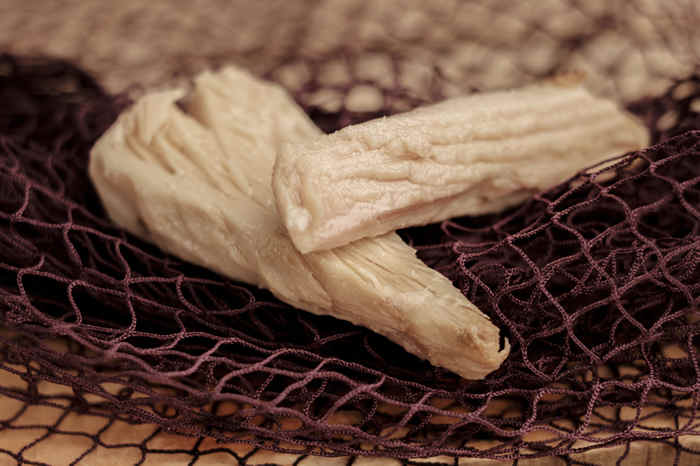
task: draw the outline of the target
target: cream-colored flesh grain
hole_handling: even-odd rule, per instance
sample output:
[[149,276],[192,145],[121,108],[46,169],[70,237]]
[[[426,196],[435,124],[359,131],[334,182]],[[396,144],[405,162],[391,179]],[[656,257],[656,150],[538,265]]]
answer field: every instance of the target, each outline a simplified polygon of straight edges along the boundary
[[479,379],[499,367],[509,352],[508,344],[499,350],[499,330],[442,275],[423,264],[395,232],[328,251],[303,255],[292,244],[277,213],[270,183],[274,161],[281,143],[320,137],[320,132],[280,88],[254,99],[246,96],[274,87],[232,68],[216,74],[206,73],[197,77],[193,91],[183,100],[187,114],[175,104],[186,92],[179,90],[146,95],[120,117],[92,149],[89,173],[111,218],[125,229],[184,259],[236,279],[267,288],[286,303],[314,313],[334,316],[369,328],[397,342],[410,352],[470,379]]
[[649,142],[646,129],[612,102],[594,97],[579,85],[548,83],[516,90],[480,94],[448,100],[438,104],[344,128],[334,134],[288,146],[279,156],[273,178],[273,186],[280,214],[295,245],[303,253],[337,247],[364,237],[371,237],[409,226],[422,225],[464,215],[477,215],[500,211],[566,179],[581,169],[612,156],[643,147]]

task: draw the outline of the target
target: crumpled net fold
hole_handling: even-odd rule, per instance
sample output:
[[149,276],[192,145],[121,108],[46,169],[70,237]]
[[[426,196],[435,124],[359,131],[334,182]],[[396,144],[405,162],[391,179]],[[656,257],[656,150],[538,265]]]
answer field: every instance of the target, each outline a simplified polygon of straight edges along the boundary
[[[555,454],[564,457],[578,451],[646,439],[666,443],[683,452],[678,437],[698,433],[697,305],[700,298],[700,137],[697,100],[700,94],[697,75],[677,82],[661,95],[638,100],[628,106],[648,124],[656,146],[593,167],[506,213],[459,219],[399,232],[425,262],[450,278],[507,336],[514,348],[502,367],[482,381],[467,381],[418,359],[382,337],[342,321],[295,310],[261,289],[229,280],[170,256],[118,229],[109,222],[85,171],[90,147],[130,100],[109,94],[90,75],[64,60],[0,57],[0,353],[0,368],[23,377],[27,388],[0,387],[1,394],[28,402],[128,422],[154,423],[166,431],[249,444],[294,454],[395,456],[400,458],[441,455],[512,459]],[[385,104],[379,112],[323,111],[305,99],[307,88],[294,96],[325,130],[397,110]],[[36,389],[44,381],[72,387],[72,395],[50,395]],[[415,106],[445,96],[438,90],[401,105]],[[1,422],[0,431],[12,428],[9,421]],[[99,432],[88,436],[99,443]]]

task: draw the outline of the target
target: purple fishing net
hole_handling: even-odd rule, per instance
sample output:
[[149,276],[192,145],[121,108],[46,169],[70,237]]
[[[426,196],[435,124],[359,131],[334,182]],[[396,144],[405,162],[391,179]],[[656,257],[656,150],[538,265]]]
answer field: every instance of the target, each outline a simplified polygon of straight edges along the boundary
[[[40,426],[47,433],[17,452],[0,443],[0,454],[31,464],[31,447],[58,433],[88,442],[74,462],[90,464],[90,454],[102,448],[136,447],[139,461],[166,451],[196,461],[222,453],[243,463],[253,462],[254,450],[243,455],[236,447],[205,446],[204,437],[295,454],[407,457],[443,455],[506,459],[556,455],[575,465],[578,452],[621,444],[621,460],[643,439],[666,445],[677,456],[697,453],[682,440],[698,433],[697,309],[700,277],[700,132],[698,116],[699,82],[696,76],[674,83],[664,95],[638,100],[629,107],[648,123],[656,147],[619,158],[614,165],[592,169],[502,215],[458,219],[400,232],[426,262],[449,277],[509,338],[514,350],[501,368],[482,381],[467,381],[415,358],[381,336],[342,321],[294,310],[264,291],[232,281],[168,255],[111,225],[85,172],[90,146],[128,103],[128,98],[108,95],[90,75],[65,61],[4,55],[0,65],[0,370],[21,375],[25,385],[0,385],[0,393],[25,402],[17,412],[0,416],[0,434]],[[416,87],[402,80],[402,68],[425,42],[440,57],[439,39],[416,34],[394,50],[392,41],[326,51],[317,56],[291,49],[256,71],[285,85],[325,131],[444,98],[456,92],[496,87],[488,60],[468,65],[461,82],[436,65]],[[569,58],[620,25],[611,12],[590,13],[575,1],[575,12],[585,12],[582,31],[559,37],[551,58],[539,67],[523,62],[509,76],[517,83],[558,73]],[[121,421],[158,426],[141,441],[105,439],[111,426]],[[361,75],[365,55],[389,57],[396,74],[391,81]],[[61,408],[59,419],[21,426],[17,422],[31,406]],[[351,72],[348,82],[327,83],[321,70],[330,58],[340,58]],[[193,446],[163,448],[149,442],[167,431],[200,438]],[[210,56],[206,64],[227,62],[230,55],[252,64],[267,51],[262,47]],[[73,412],[104,419],[104,426],[94,430],[71,429],[64,424]],[[364,85],[380,89],[377,107],[351,105],[354,91]],[[595,68],[624,84],[624,60],[612,60]],[[301,85],[290,85],[281,71],[301,64],[311,73]],[[548,31],[544,16],[529,20],[533,36]],[[487,34],[461,27],[459,41]],[[341,102],[335,107],[317,96],[328,90]],[[348,14],[358,26],[365,24],[361,8]],[[494,15],[505,17],[504,2],[494,2]],[[179,57],[185,75],[198,67]],[[44,391],[47,380],[69,391]],[[493,51],[509,47],[494,37]],[[294,31],[302,38],[313,33]]]
[[[380,336],[341,321],[296,311],[263,291],[224,279],[167,255],[111,226],[84,172],[91,144],[116,116],[124,101],[107,95],[86,74],[64,62],[20,60],[6,55],[1,62],[0,92],[6,105],[1,113],[0,218],[0,295],[3,325],[12,331],[0,336],[3,369],[22,373],[30,385],[25,391],[1,389],[0,393],[44,405],[56,401],[31,389],[43,379],[74,388],[68,410],[158,424],[168,431],[245,442],[294,453],[383,455],[405,457],[443,454],[508,458],[570,453],[579,439],[592,442],[587,448],[642,439],[672,442],[682,434],[697,433],[696,395],[698,387],[696,325],[691,322],[700,293],[700,132],[688,132],[649,149],[621,157],[610,167],[590,170],[503,215],[461,219],[401,232],[426,262],[451,278],[506,333],[514,348],[502,367],[482,381],[470,382],[414,358]],[[645,428],[643,421],[661,415],[675,418],[678,427],[668,430]],[[556,438],[555,447],[523,437],[542,428]],[[478,451],[469,444],[484,439],[499,441],[492,447]],[[621,408],[642,409],[645,413],[624,419]],[[345,412],[352,421],[335,425],[328,420]],[[666,356],[666,345],[679,347],[681,356]],[[62,351],[47,343],[56,338],[67,343]],[[238,409],[216,413],[224,403],[235,403]],[[85,394],[98,395],[99,401],[87,402]],[[665,109],[668,96],[653,103]]]

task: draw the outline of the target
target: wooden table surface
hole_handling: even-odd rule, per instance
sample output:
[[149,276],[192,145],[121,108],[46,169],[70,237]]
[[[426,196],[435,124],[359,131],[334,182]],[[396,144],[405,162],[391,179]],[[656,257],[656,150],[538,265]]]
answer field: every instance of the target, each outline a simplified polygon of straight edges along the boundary
[[[162,432],[153,424],[130,424],[120,421],[112,423],[107,430],[102,430],[109,421],[102,417],[72,413],[67,415],[59,408],[36,406],[26,407],[22,401],[0,395],[0,423],[13,418],[11,425],[17,428],[0,431],[0,466],[8,466],[17,464],[4,450],[17,454],[21,453],[24,460],[42,462],[57,466],[70,464],[78,458],[83,457],[81,464],[96,465],[134,464],[141,460],[143,451],[135,445],[141,445],[145,439],[153,437],[144,444],[148,449],[159,451],[146,453],[144,465],[165,465],[188,464],[193,455],[175,452],[196,448],[201,455],[195,464],[202,466],[209,465],[236,464],[238,460],[228,452],[206,452],[228,448],[250,465],[274,464],[291,465],[301,456],[254,449],[243,444],[221,444],[210,438],[201,439]],[[624,456],[621,466],[659,465],[672,464],[676,453],[673,447],[665,443],[651,442],[632,442],[627,453],[625,444],[595,449],[569,456],[574,460],[589,464],[611,465]],[[331,458],[307,456],[296,464],[307,465],[315,464],[332,466],[349,464],[350,457]],[[566,464],[565,460],[551,456],[518,461],[519,466],[558,466]],[[23,388],[27,385],[21,378],[6,371],[0,371],[0,386],[10,388]],[[497,466],[513,462],[473,458],[460,458],[457,464],[473,466]],[[396,459],[360,457],[353,460],[352,465],[389,465],[400,464]],[[71,394],[72,390],[65,386],[45,382],[40,384],[40,393],[55,395]],[[679,439],[679,443],[685,448],[700,450],[700,436],[686,436]],[[456,460],[447,456],[410,460],[416,463],[425,462],[454,465]],[[700,457],[682,452],[678,465],[691,466],[700,464]],[[99,431],[99,445],[89,437],[65,434],[68,432],[94,433]],[[674,427],[671,418],[653,420],[654,427]],[[481,442],[476,448],[487,449],[496,442]],[[576,447],[584,448],[587,444],[581,440]],[[540,434],[540,440],[546,440],[546,435]]]

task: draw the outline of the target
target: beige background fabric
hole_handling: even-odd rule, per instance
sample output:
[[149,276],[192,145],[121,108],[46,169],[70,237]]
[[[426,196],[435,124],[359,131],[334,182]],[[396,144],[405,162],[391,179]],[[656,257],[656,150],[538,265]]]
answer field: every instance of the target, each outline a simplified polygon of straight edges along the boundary
[[[315,58],[343,55],[363,58],[360,77],[380,86],[397,81],[418,93],[424,92],[425,78],[436,67],[456,87],[450,91],[456,93],[468,87],[499,88],[520,85],[557,61],[561,67],[585,71],[593,88],[630,100],[657,91],[667,84],[667,78],[682,75],[691,70],[700,51],[700,34],[695,26],[700,15],[700,4],[692,0],[529,0],[514,2],[507,0],[439,0],[428,2],[417,0],[383,0],[369,3],[362,0],[268,0],[257,2],[242,0],[143,1],[57,0],[4,0],[0,5],[0,49],[17,53],[48,54],[71,58],[98,75],[110,91],[120,91],[131,86],[144,87],[159,85],[179,76],[190,76],[202,68],[229,63],[240,63],[260,73],[278,67],[275,78],[291,87],[302,86],[309,78],[308,64]],[[330,82],[342,82],[347,71],[340,59],[326,66],[324,77]],[[386,56],[400,57],[397,70],[383,69]]]

